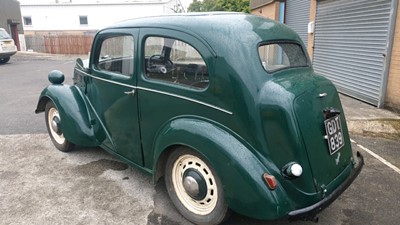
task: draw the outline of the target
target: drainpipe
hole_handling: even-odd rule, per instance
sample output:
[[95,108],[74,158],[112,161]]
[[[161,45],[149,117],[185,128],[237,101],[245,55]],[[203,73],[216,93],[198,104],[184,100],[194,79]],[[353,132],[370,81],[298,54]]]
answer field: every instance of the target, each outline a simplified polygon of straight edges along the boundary
[[285,21],[285,2],[280,2],[279,9],[279,22],[284,23]]
[[383,76],[382,83],[380,89],[380,94],[377,108],[383,108],[385,101],[386,94],[388,81],[388,78],[390,70],[390,64],[392,52],[394,37],[395,28],[397,16],[398,6],[398,0],[392,0],[391,13],[389,26],[389,30],[387,40],[386,52],[384,53],[383,54],[385,62],[384,65],[383,72]]
[[[283,24],[284,24],[285,20],[285,2],[281,1],[283,2],[280,2],[279,7],[279,22]],[[280,47],[278,50],[278,64],[281,64],[282,62],[282,50]]]

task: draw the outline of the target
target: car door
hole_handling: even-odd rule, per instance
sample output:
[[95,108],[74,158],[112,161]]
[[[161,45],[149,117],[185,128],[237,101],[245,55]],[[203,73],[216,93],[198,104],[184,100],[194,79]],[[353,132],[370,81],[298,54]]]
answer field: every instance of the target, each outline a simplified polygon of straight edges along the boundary
[[96,36],[91,60],[91,74],[88,84],[88,97],[96,114],[95,128],[101,129],[105,136],[102,147],[112,151],[138,165],[143,165],[139,128],[138,109],[138,100],[136,92],[136,84],[137,80],[136,73],[136,54],[138,29],[109,29],[101,32]]
[[226,120],[231,113],[224,109],[230,104],[220,100],[226,92],[213,93],[214,90],[222,90],[221,87],[213,87],[212,77],[211,77],[215,58],[210,48],[197,38],[189,34],[175,30],[156,28],[140,28],[140,40],[139,44],[141,45],[139,70],[138,91],[140,110],[141,133],[144,162],[145,166],[151,168],[154,158],[152,150],[154,150],[154,143],[162,128],[172,121],[178,118],[192,117],[205,118],[215,121]]

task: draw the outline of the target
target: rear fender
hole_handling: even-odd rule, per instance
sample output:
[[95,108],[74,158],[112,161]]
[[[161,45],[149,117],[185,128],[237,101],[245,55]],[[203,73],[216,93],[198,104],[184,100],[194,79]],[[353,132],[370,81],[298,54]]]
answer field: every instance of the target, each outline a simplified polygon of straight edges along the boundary
[[83,95],[79,89],[74,86],[60,84],[50,85],[43,90],[39,98],[39,101],[35,113],[45,112],[46,103],[51,100],[59,111],[61,122],[60,128],[67,140],[77,145],[91,147],[100,146],[94,134],[94,130],[90,122],[91,121],[89,112]]
[[[267,172],[279,177],[279,171],[272,163],[268,163],[268,168],[252,153],[248,147],[226,130],[212,123],[195,118],[181,118],[172,121],[165,126],[157,136],[155,143],[155,155],[154,162],[160,161],[165,162],[169,152],[174,146],[186,146],[196,151],[210,162],[220,178],[223,185],[225,198],[230,208],[238,213],[260,219],[275,219],[285,216],[290,208],[289,202],[286,193],[280,185],[274,190],[270,190],[263,179],[263,174]],[[153,171],[157,171],[155,179],[160,172],[156,169],[164,170],[163,163],[154,163]]]

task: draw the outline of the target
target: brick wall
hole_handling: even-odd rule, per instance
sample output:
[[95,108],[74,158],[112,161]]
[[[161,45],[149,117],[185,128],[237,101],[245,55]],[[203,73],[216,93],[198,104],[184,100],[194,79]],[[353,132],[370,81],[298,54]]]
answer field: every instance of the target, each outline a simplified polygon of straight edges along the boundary
[[254,9],[251,12],[252,14],[262,16],[271,19],[275,20],[279,20],[279,2],[272,2],[270,3]]
[[400,112],[400,5],[397,11],[397,17],[396,21],[395,34],[393,42],[392,54],[391,58],[389,74],[388,81],[386,96],[385,101],[385,106],[394,110]]

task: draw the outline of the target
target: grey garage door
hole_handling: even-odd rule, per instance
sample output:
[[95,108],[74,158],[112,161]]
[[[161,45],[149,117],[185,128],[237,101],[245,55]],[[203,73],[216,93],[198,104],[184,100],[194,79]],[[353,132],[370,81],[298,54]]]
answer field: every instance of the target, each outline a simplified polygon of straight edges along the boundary
[[301,38],[306,46],[308,45],[308,27],[310,12],[310,0],[287,0],[286,3],[285,24],[289,26],[291,28],[298,33]]
[[384,74],[385,56],[387,48],[392,0],[356,0],[352,1],[344,0],[322,0],[317,2],[317,11],[315,28],[313,64],[316,72],[332,80],[340,92],[344,93],[375,105],[380,104],[381,87],[383,83]]

